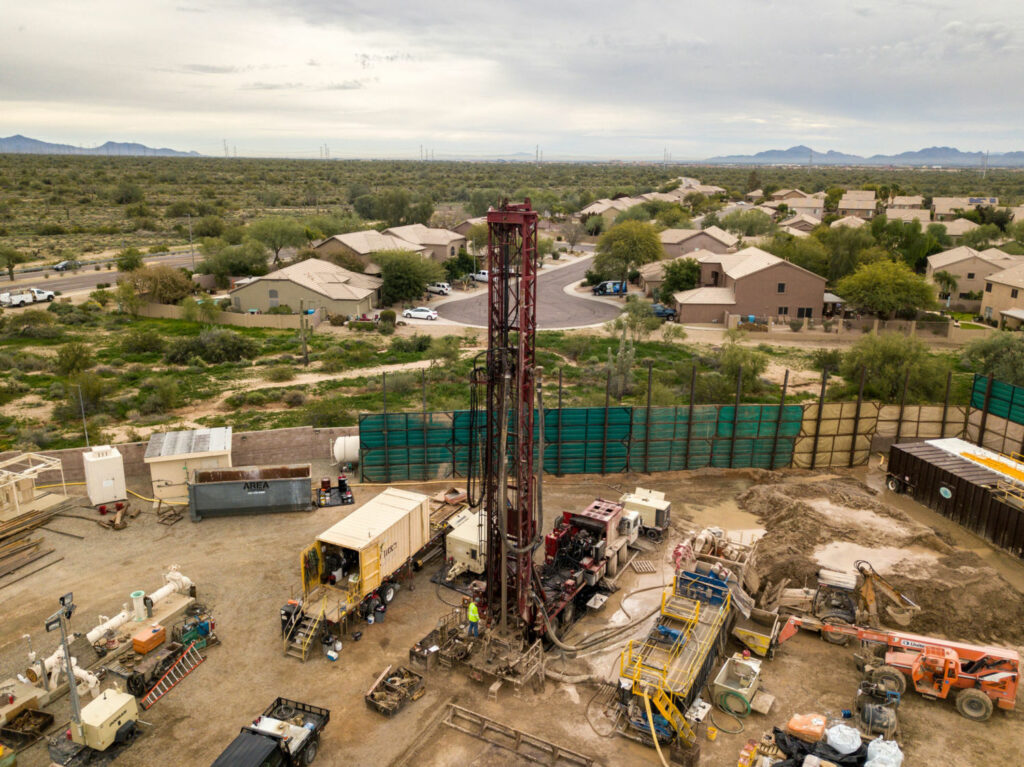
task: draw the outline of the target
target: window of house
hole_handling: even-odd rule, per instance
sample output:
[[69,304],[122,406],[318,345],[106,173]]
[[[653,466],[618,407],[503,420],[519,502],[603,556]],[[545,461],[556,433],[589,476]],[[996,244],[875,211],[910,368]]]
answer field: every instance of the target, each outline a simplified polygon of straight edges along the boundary
[[1018,293],[1019,293],[1018,289],[1011,289],[1011,298],[1014,299],[1018,298]]
[[788,316],[788,306],[782,306],[778,307],[778,315],[783,316]]
[[969,297],[969,293],[965,292],[961,292],[957,295],[962,299],[966,299]]
[[992,291],[992,283],[988,282],[990,283],[986,283],[985,292],[987,292],[991,293]]
[[813,309],[808,307],[802,307],[798,309],[797,318],[809,318],[813,317]]
[[967,273],[967,279],[974,279],[975,277],[975,273]]
[[451,246],[450,250],[450,254],[451,256],[455,256],[456,254],[456,248],[453,246]]
[[782,282],[781,282],[777,284],[777,292],[780,293],[785,293],[786,291],[786,283]]
[[986,319],[991,319],[992,317],[993,312],[993,308],[990,306],[986,307],[985,308],[984,315]]
[[279,302],[278,291],[275,289],[271,289],[268,291],[269,305],[271,307],[275,307],[279,306]]
[[718,285],[719,275],[718,271],[713,270],[711,273],[711,278],[713,285]]

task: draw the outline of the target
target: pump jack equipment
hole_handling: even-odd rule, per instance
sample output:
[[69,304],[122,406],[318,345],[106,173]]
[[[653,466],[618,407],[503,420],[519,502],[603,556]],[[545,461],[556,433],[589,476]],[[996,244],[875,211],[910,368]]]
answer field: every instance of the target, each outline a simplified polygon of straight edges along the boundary
[[994,706],[1008,710],[1014,709],[1020,670],[1020,655],[1017,651],[991,646],[980,646],[912,634],[821,622],[814,619],[790,617],[779,634],[778,643],[783,643],[796,634],[800,628],[819,631],[824,636],[833,633],[855,638],[861,642],[884,645],[885,649],[884,661],[865,663],[865,672],[874,682],[883,683],[902,695],[910,683],[919,694],[931,699],[950,697],[951,690],[958,689],[955,700],[958,712],[966,718],[976,721],[985,721],[990,717]]

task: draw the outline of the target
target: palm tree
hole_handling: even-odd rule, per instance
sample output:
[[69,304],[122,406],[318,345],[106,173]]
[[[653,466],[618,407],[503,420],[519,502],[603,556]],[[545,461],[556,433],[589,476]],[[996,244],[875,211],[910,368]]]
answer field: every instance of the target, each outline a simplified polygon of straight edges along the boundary
[[956,291],[958,284],[957,277],[948,271],[943,270],[933,273],[933,280],[939,288],[941,293],[946,293],[946,308],[950,309],[950,304],[952,292]]

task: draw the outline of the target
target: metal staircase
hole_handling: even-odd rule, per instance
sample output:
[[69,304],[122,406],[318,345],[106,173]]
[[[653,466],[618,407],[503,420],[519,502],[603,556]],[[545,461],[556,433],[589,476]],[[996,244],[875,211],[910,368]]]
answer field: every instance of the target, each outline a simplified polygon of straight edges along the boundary
[[318,612],[312,615],[304,615],[298,624],[284,642],[284,655],[298,658],[304,663],[321,631],[326,609],[326,597],[325,597]]
[[696,741],[696,735],[683,714],[661,687],[648,687],[644,693],[651,701],[662,715],[674,729],[680,741],[688,747],[693,745]]
[[196,648],[196,642],[192,642],[177,660],[141,700],[142,709],[147,710],[165,695],[196,668],[205,661],[205,657],[200,654]]

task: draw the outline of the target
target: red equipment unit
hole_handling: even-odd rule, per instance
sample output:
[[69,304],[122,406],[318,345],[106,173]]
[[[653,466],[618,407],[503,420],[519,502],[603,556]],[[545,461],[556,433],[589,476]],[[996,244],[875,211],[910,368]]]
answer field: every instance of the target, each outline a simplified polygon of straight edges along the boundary
[[[536,534],[536,477],[534,471],[535,339],[537,323],[536,289],[537,277],[537,216],[528,199],[521,204],[506,203],[488,212],[488,315],[486,439],[484,447],[484,506],[488,525],[487,604],[494,621],[505,615],[511,623],[518,622],[526,633],[532,630],[534,621],[532,552]],[[507,483],[501,488],[502,423],[511,409]],[[507,583],[507,604],[502,604],[502,582]],[[502,549],[506,550],[506,572],[502,572]],[[501,527],[503,506],[507,516],[505,528]]]

